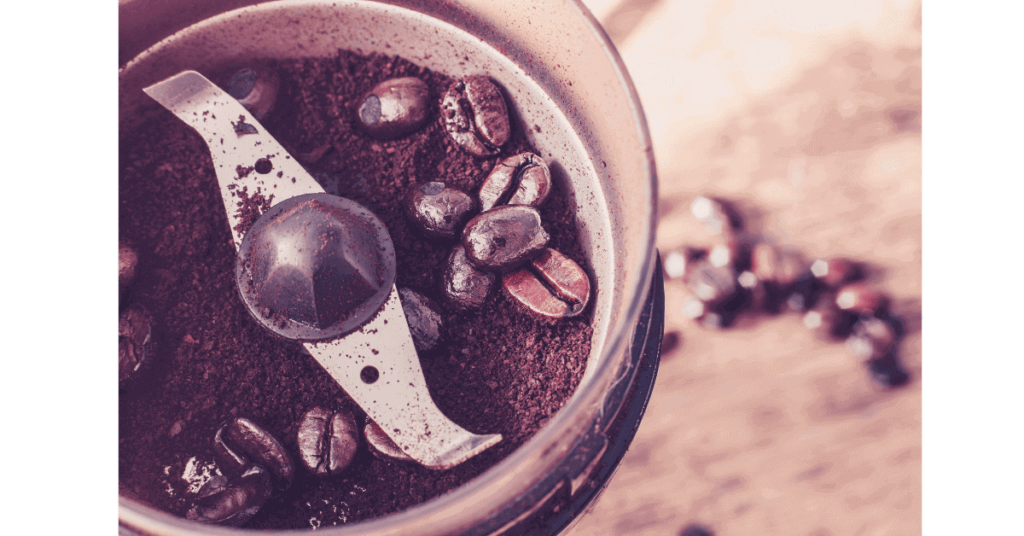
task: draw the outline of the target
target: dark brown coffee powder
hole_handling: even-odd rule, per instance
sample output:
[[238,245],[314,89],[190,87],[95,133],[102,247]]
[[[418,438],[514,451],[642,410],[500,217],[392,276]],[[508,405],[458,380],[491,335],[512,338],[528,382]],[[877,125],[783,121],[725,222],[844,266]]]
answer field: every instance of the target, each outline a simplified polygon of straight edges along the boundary
[[[142,307],[153,316],[154,364],[121,394],[119,405],[119,468],[121,493],[182,517],[213,468],[213,435],[220,424],[234,416],[248,417],[270,432],[297,458],[296,431],[302,413],[316,406],[351,409],[362,423],[363,413],[299,343],[279,339],[253,321],[239,298],[234,279],[235,253],[208,150],[197,134],[167,111],[160,111],[139,131],[121,134],[119,234],[137,246],[140,259],[137,279],[122,304]],[[259,529],[320,527],[372,519],[427,501],[459,486],[496,464],[525,442],[565,403],[580,381],[591,349],[590,313],[554,322],[536,319],[498,289],[481,310],[460,314],[445,310],[443,339],[437,348],[420,356],[432,399],[449,418],[474,433],[502,433],[504,441],[461,465],[443,472],[372,456],[363,443],[351,467],[339,477],[320,479],[300,470],[290,491],[275,494],[246,526]],[[437,104],[453,79],[395,57],[364,56],[341,50],[335,58],[273,62],[283,81],[279,106],[263,126],[333,194],[353,199],[372,210],[387,226],[397,253],[397,286],[411,288],[441,303],[442,266],[453,245],[424,239],[409,227],[398,201],[413,184],[437,180],[474,195],[495,162],[529,148],[519,124],[501,153],[491,158],[473,158],[450,141],[438,119]],[[406,76],[420,77],[430,88],[434,120],[415,133],[390,141],[373,140],[358,130],[353,119],[359,98],[381,80]],[[555,190],[540,211],[554,248],[586,267],[562,176],[554,169]],[[249,224],[271,203],[258,192],[247,192],[236,201],[252,212]],[[204,73],[215,80],[224,73]]]

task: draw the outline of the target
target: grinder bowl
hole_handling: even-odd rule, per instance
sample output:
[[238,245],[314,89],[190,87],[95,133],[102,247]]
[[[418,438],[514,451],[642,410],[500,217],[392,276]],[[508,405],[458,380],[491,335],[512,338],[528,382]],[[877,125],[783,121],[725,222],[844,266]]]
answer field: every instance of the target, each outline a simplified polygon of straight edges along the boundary
[[[121,133],[130,132],[152,109],[140,89],[186,69],[198,70],[245,58],[328,57],[339,48],[398,55],[420,65],[457,77],[485,73],[505,88],[518,123],[528,126],[526,135],[569,191],[595,289],[592,350],[582,382],[567,403],[534,437],[500,463],[455,491],[397,514],[350,526],[320,529],[332,534],[400,534],[407,535],[518,533],[542,513],[549,532],[560,530],[590,502],[613,470],[639,423],[654,379],[662,334],[663,301],[654,243],[657,192],[653,157],[647,126],[636,92],[612,44],[585,7],[573,0],[532,0],[507,4],[481,0],[439,4],[414,0],[327,2],[299,0],[259,3],[248,0],[205,2],[194,0],[123,0],[119,3],[121,64],[119,94]],[[123,533],[170,534],[207,534],[235,532],[229,529],[192,524],[121,496],[119,514]],[[622,404],[632,392],[632,406]]]

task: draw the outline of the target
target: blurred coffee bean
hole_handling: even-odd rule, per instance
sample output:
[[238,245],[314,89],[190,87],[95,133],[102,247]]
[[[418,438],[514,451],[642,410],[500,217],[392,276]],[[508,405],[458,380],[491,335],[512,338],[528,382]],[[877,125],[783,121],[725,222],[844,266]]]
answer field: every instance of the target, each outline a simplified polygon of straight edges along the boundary
[[487,211],[496,206],[508,204],[518,204],[539,207],[547,198],[551,190],[551,177],[547,164],[538,156],[531,153],[522,153],[506,159],[495,166],[482,184],[478,193],[482,211]]
[[272,489],[270,475],[265,469],[257,465],[251,465],[246,468],[236,477],[214,476],[202,488],[186,515],[186,519],[202,523],[233,526],[241,526],[254,516],[270,496]]
[[455,247],[447,260],[443,278],[444,292],[447,301],[454,309],[462,311],[476,309],[484,304],[492,291],[497,275],[493,273],[480,270],[470,262],[464,247],[460,244]]
[[683,528],[679,534],[679,536],[714,536],[714,533],[708,528],[704,526],[697,524],[690,524]]
[[405,214],[414,227],[428,237],[449,240],[457,239],[463,227],[476,211],[477,203],[470,195],[456,189],[451,188],[440,182],[427,182],[413,187],[405,197]]
[[407,288],[399,288],[398,290],[403,310],[408,324],[415,348],[420,352],[432,350],[437,344],[441,338],[442,318],[438,308],[433,301],[419,293]]
[[500,91],[486,76],[471,76],[452,84],[442,100],[442,116],[447,132],[456,143],[471,154],[478,156],[492,156],[498,153],[509,138],[511,132],[506,104]]
[[663,359],[672,354],[679,346],[681,339],[680,331],[675,330],[664,333],[661,347],[660,358]]
[[824,338],[835,341],[843,341],[853,334],[854,327],[860,320],[860,315],[836,308],[831,301],[821,300],[816,308],[805,313],[803,319],[805,326],[813,330]]
[[707,259],[702,259],[691,264],[686,277],[686,282],[697,298],[704,302],[712,304],[723,302],[732,296],[736,291],[737,286],[731,269],[727,267],[716,267]]
[[708,254],[708,260],[712,266],[719,268],[731,266],[733,258],[733,251],[726,245],[720,244],[711,248]]
[[370,451],[379,458],[386,459],[392,459],[400,461],[415,461],[399,448],[384,432],[374,421],[368,421],[364,429],[364,434],[370,447]]
[[716,303],[710,303],[702,301],[694,296],[690,296],[685,299],[682,306],[682,311],[684,315],[704,327],[718,329],[730,327],[736,320],[741,312],[750,307],[752,297],[748,290],[743,289]]
[[277,72],[262,64],[255,64],[243,68],[235,72],[226,83],[225,90],[253,115],[257,121],[263,122],[273,110],[278,96],[280,81]]
[[681,311],[686,317],[696,321],[700,319],[704,314],[706,309],[704,302],[693,296],[687,296],[682,303]]
[[306,412],[299,423],[297,435],[297,443],[301,461],[310,472],[320,477],[335,476],[343,472],[352,462],[359,446],[359,432],[357,423],[351,411],[344,409],[334,412],[320,407],[316,407]]
[[899,387],[908,383],[910,376],[908,372],[903,366],[894,349],[880,358],[871,360],[866,363],[872,380],[877,384],[885,388],[892,388]]
[[896,336],[889,324],[877,318],[871,317],[862,317],[853,327],[853,332],[846,342],[847,349],[861,360],[866,361],[882,357],[893,349],[896,343]]
[[665,278],[671,280],[685,277],[688,269],[695,261],[706,258],[709,250],[685,246],[684,247],[675,249],[669,252],[664,259],[663,268]]
[[247,418],[238,417],[222,425],[215,434],[214,443],[214,452],[219,467],[227,473],[235,473],[250,463],[255,463],[269,470],[273,475],[278,488],[284,490],[290,488],[294,474],[294,463],[289,453],[276,438]]
[[363,97],[356,113],[358,122],[367,133],[379,139],[391,139],[410,133],[421,127],[429,117],[429,90],[425,82],[415,77],[389,79],[378,84]]
[[848,259],[838,257],[825,260],[819,259],[813,262],[810,268],[811,272],[827,286],[832,289],[837,288],[847,283],[863,279],[865,275],[865,270],[862,264],[853,261]]
[[130,380],[138,374],[148,362],[152,353],[152,319],[146,311],[136,307],[131,307],[121,314],[119,320],[119,388],[125,388]]
[[522,205],[504,205],[479,214],[468,222],[463,232],[462,243],[465,247],[468,258],[478,267],[486,270],[507,273],[521,266],[540,253],[546,245],[550,237],[542,227],[540,213],[533,207]]
[[824,294],[828,290],[824,283],[817,278],[808,270],[798,277],[789,286],[787,290],[786,304],[790,310],[801,312],[813,309]]
[[705,224],[705,230],[709,235],[728,234],[734,233],[743,229],[743,221],[737,210],[730,204],[722,200],[699,195],[691,204],[691,213],[699,220]]
[[508,294],[531,311],[542,316],[552,318],[572,317],[581,313],[589,302],[590,284],[588,275],[578,264],[554,249],[546,248],[523,268],[503,276],[503,285]]
[[759,243],[752,246],[750,270],[763,282],[773,281],[782,286],[787,286],[798,278],[806,266],[803,259],[797,252],[787,249],[777,247],[767,243]]
[[858,313],[872,315],[883,311],[889,307],[889,299],[884,293],[863,283],[855,283],[842,287],[836,295],[835,303],[840,309]]
[[123,297],[125,290],[130,286],[134,279],[136,274],[138,263],[138,256],[136,251],[128,244],[124,242],[119,242],[118,278],[119,288],[119,300]]
[[673,250],[666,255],[663,264],[664,278],[670,280],[682,277],[685,273],[686,263],[686,259],[683,253],[677,250]]

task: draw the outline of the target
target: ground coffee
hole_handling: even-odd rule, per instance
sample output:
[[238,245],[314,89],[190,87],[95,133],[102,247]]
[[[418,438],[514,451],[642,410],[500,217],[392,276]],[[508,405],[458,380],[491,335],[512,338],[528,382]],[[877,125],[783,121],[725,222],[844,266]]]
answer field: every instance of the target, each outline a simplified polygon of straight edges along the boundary
[[[135,246],[140,256],[136,280],[124,296],[121,307],[141,307],[153,316],[154,364],[121,392],[119,407],[119,454],[120,492],[182,517],[203,483],[213,475],[213,436],[218,427],[231,417],[245,416],[274,434],[298,460],[296,433],[303,414],[315,406],[351,409],[360,423],[365,414],[298,344],[275,337],[251,319],[233,283],[235,254],[209,153],[199,136],[169,112],[154,109],[153,118],[136,132],[121,133],[119,234]],[[371,455],[363,442],[350,469],[338,477],[319,478],[300,470],[290,491],[275,494],[246,526],[252,528],[313,528],[376,518],[427,501],[459,486],[496,464],[525,442],[565,403],[580,381],[590,352],[592,312],[556,321],[540,320],[498,289],[480,310],[462,314],[445,310],[442,343],[420,357],[433,400],[450,419],[473,433],[502,433],[504,441],[454,469],[439,472]],[[447,136],[438,114],[438,104],[453,79],[398,58],[341,51],[333,58],[270,62],[282,77],[280,101],[263,126],[332,193],[355,200],[372,210],[387,226],[397,253],[397,286],[411,288],[440,303],[444,262],[454,244],[425,239],[410,228],[399,201],[416,182],[440,181],[473,195],[496,162],[530,148],[515,116],[512,137],[499,154],[486,158],[470,156]],[[411,76],[420,78],[430,87],[431,121],[414,133],[389,141],[374,140],[356,127],[354,115],[360,97],[383,80]],[[566,179],[554,173],[554,190],[540,210],[551,247],[587,267],[564,186]],[[248,191],[239,197],[255,218],[271,201]],[[214,80],[225,73],[203,73]]]

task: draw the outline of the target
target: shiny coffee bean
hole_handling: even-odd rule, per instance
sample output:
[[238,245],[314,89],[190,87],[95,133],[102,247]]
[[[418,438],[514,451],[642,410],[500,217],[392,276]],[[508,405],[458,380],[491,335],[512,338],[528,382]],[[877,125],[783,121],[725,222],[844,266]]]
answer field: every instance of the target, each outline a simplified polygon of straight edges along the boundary
[[889,304],[889,300],[887,296],[879,290],[862,283],[854,283],[842,287],[837,294],[835,299],[835,303],[840,309],[857,313],[871,315],[882,312],[888,308]]
[[787,293],[786,303],[789,309],[798,312],[804,312],[814,308],[822,297],[828,290],[824,283],[807,270],[798,277],[788,286]]
[[838,257],[829,259],[819,259],[813,262],[810,268],[811,272],[827,286],[832,289],[837,288],[847,283],[863,279],[865,275],[865,270],[862,264],[853,261],[848,259]]
[[692,266],[694,262],[707,257],[708,253],[707,249],[684,246],[684,247],[675,249],[669,252],[664,259],[663,270],[665,278],[670,280],[682,278],[685,278],[688,269]]
[[542,227],[540,214],[535,208],[523,205],[507,205],[497,207],[476,216],[467,223],[462,236],[462,243],[465,247],[468,258],[477,266],[485,270],[507,273],[521,266],[540,253],[546,245],[550,237]]
[[763,282],[773,281],[783,286],[789,285],[801,275],[806,265],[800,255],[796,252],[765,243],[758,243],[752,247],[751,258],[751,271]]
[[227,82],[225,89],[229,95],[233,97],[260,122],[264,121],[274,109],[280,86],[280,81],[276,72],[265,65],[255,64],[241,69],[235,72]]
[[503,287],[509,295],[535,314],[551,318],[571,317],[581,313],[589,302],[590,284],[588,275],[578,264],[554,249],[546,248],[523,268],[503,276]]
[[498,163],[483,182],[478,193],[482,211],[486,211],[497,206],[508,204],[518,204],[539,207],[547,198],[551,190],[551,178],[549,169],[540,157],[531,153],[521,153]]
[[379,458],[386,459],[392,459],[400,461],[415,461],[397,446],[384,432],[375,422],[368,421],[364,429],[364,434],[370,447],[370,451]]
[[405,214],[414,227],[428,237],[451,240],[457,239],[466,222],[477,212],[477,202],[470,195],[439,182],[427,182],[413,187],[405,197]]
[[688,271],[686,282],[696,297],[702,301],[711,304],[722,303],[736,293],[737,286],[731,269],[727,267],[716,267],[706,258],[693,263]]
[[725,201],[704,196],[699,196],[691,203],[691,213],[699,220],[705,224],[705,231],[710,235],[731,234],[743,230],[743,221],[737,210],[730,204]]
[[894,388],[907,384],[910,378],[910,375],[903,366],[894,349],[887,354],[880,358],[871,360],[866,363],[871,377],[874,382],[884,388]]
[[223,424],[214,435],[214,451],[219,468],[228,473],[235,473],[252,463],[262,466],[272,473],[277,487],[283,490],[290,488],[294,474],[294,463],[291,456],[281,443],[268,432],[248,419],[240,417]]
[[441,338],[442,320],[439,309],[433,301],[419,293],[407,288],[399,288],[398,290],[402,306],[416,350],[420,352],[429,351],[436,347]]
[[429,117],[429,90],[425,82],[416,77],[406,77],[387,80],[378,84],[364,96],[357,110],[357,119],[362,128],[370,135],[379,139],[392,139],[409,133],[421,127]]
[[312,473],[320,477],[335,476],[343,472],[351,463],[359,447],[359,429],[352,412],[346,409],[333,412],[318,406],[306,412],[299,423],[297,435],[297,443],[302,463]]
[[860,315],[838,309],[829,301],[822,300],[816,308],[805,313],[803,320],[805,326],[814,331],[823,337],[835,341],[844,341],[852,334],[854,326],[860,321]]
[[130,286],[134,279],[136,274],[138,263],[138,256],[136,251],[129,245],[123,242],[119,242],[118,278],[119,288],[119,299],[123,296],[126,289]]
[[122,388],[146,366],[152,356],[152,319],[143,309],[132,307],[123,312],[119,319],[119,387]]
[[866,361],[879,358],[890,352],[896,345],[896,335],[889,324],[877,318],[871,317],[866,317],[857,322],[853,328],[853,334],[847,339],[846,344],[847,349],[861,360]]
[[506,103],[499,89],[486,76],[471,76],[452,84],[442,100],[442,117],[447,132],[456,143],[468,152],[476,156],[494,156],[509,139],[511,131]]
[[214,476],[203,487],[186,515],[186,519],[202,523],[233,526],[241,526],[254,516],[270,496],[272,489],[270,474],[263,468],[257,465],[249,465],[235,477]]
[[460,244],[455,247],[447,260],[443,277],[444,293],[449,305],[456,310],[465,311],[479,308],[485,303],[493,288],[498,275],[481,270],[471,263],[466,253],[466,249]]

